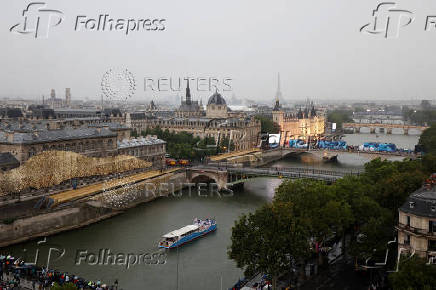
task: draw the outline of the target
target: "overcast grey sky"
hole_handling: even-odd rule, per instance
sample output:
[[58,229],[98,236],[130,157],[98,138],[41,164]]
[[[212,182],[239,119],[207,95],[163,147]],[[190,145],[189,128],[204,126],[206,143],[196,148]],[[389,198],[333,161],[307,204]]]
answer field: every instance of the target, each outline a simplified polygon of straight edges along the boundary
[[[101,78],[109,68],[126,68],[135,74],[138,85],[135,98],[161,98],[169,93],[157,95],[143,91],[143,77],[231,77],[233,92],[237,97],[259,100],[273,99],[276,88],[277,71],[281,73],[283,97],[287,100],[309,97],[320,99],[342,98],[387,99],[433,98],[436,90],[435,72],[436,30],[425,31],[426,16],[436,14],[436,2],[431,0],[397,1],[398,8],[413,11],[414,22],[401,29],[399,37],[394,39],[360,33],[359,28],[372,20],[372,12],[381,1],[367,0],[329,0],[297,1],[223,0],[219,1],[197,0],[174,1],[126,0],[46,0],[47,8],[64,12],[64,20],[60,25],[51,29],[47,39],[36,39],[29,35],[18,35],[9,31],[10,27],[22,21],[22,11],[31,1],[3,0],[0,21],[0,96],[34,96],[49,95],[50,89],[55,88],[60,96],[64,96],[64,88],[70,87],[74,98],[90,97],[99,99]],[[106,32],[74,31],[76,15],[85,15],[90,18],[98,18],[98,14],[108,14],[113,18],[166,18],[164,31],[137,31],[128,35],[118,31]],[[210,94],[193,91],[194,99],[200,96],[204,99]],[[233,93],[223,93],[229,97]]]

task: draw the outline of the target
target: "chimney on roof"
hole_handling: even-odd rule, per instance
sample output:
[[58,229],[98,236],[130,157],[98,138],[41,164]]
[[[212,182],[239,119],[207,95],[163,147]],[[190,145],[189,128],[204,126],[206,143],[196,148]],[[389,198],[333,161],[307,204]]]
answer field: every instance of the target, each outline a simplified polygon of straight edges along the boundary
[[12,131],[6,131],[7,142],[12,143],[14,140],[14,134],[16,134]]

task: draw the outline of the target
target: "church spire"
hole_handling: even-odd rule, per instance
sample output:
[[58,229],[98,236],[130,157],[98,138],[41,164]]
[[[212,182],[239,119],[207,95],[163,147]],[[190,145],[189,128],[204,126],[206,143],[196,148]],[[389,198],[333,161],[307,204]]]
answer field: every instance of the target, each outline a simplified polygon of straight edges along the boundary
[[189,79],[187,79],[186,95],[186,103],[187,105],[191,105],[191,95],[189,85]]

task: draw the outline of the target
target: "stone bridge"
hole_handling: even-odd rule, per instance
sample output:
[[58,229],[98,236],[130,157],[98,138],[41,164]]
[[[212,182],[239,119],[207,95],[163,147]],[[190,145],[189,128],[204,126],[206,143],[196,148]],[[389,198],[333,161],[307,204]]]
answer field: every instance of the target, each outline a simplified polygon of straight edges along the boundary
[[[320,158],[324,157],[324,153],[328,153],[328,156],[335,155],[345,155],[350,154],[364,157],[371,160],[373,159],[380,158],[383,160],[385,159],[402,157],[417,158],[416,154],[407,152],[403,152],[399,151],[395,152],[382,152],[370,151],[348,150],[335,150],[319,149],[315,149],[291,148],[281,148],[282,152],[282,157],[289,155],[297,155],[305,153],[312,154]],[[279,148],[275,150],[280,150]]]
[[243,183],[248,180],[253,178],[262,177],[289,178],[297,179],[302,178],[306,178],[333,182],[347,175],[358,175],[362,172],[358,170],[327,170],[293,167],[295,168],[257,168],[233,166],[229,167],[215,167],[211,166],[205,167],[194,167],[187,170],[187,178],[190,183],[215,183],[218,185],[218,189],[225,189],[234,184]]
[[409,129],[416,129],[421,131],[421,134],[425,129],[429,128],[424,126],[406,125],[396,124],[374,123],[343,123],[342,128],[345,129],[352,129],[356,133],[360,132],[361,128],[368,128],[370,129],[370,133],[374,134],[375,133],[377,128],[381,131],[386,131],[387,134],[392,134],[392,130],[395,128],[403,129],[404,134],[407,135],[409,134]]
[[218,190],[227,188],[227,184],[228,174],[226,168],[212,167],[193,167],[189,169],[188,168],[186,176],[189,183],[216,183],[218,186]]

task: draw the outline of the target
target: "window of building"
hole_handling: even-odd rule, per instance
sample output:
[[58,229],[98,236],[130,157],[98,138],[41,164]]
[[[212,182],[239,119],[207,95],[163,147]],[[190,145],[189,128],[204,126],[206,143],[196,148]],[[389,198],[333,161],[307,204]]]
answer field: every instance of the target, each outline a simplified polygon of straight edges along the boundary
[[429,233],[436,233],[436,222],[431,220],[429,222]]
[[410,226],[411,224],[411,220],[410,216],[407,216],[407,226]]
[[406,245],[410,245],[410,235],[406,235],[404,238],[404,244]]
[[428,240],[428,251],[436,251],[436,240]]

